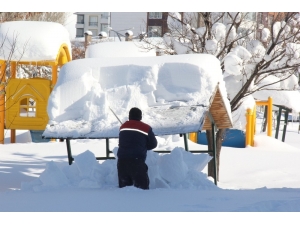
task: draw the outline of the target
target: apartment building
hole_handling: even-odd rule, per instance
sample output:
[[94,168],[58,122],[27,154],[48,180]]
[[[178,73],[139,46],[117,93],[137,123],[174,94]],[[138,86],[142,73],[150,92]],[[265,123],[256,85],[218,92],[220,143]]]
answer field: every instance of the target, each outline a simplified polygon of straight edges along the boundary
[[[149,37],[163,36],[168,30],[167,20],[168,16],[168,12],[76,12],[77,17],[76,30],[76,37],[84,37],[84,32],[91,31],[93,36],[98,36],[101,31],[105,31],[109,37],[117,37],[117,33],[124,35],[127,30],[132,30],[133,36],[137,36],[142,33],[147,33]],[[256,31],[256,37],[260,40],[262,28],[266,27],[270,27],[272,23],[276,18],[278,13],[266,12],[248,12],[246,20],[253,22],[253,24],[249,23],[241,26],[239,32],[246,32],[250,26],[255,27]],[[200,17],[198,18],[198,13],[190,12],[185,13],[181,13],[182,17],[189,17],[193,18],[194,22],[193,26],[197,27],[203,25]]]
[[88,31],[92,31],[93,36],[98,36],[98,35],[101,31],[105,31],[108,32],[108,27],[110,23],[110,16],[108,12],[76,12],[77,17],[76,30],[76,37],[84,37],[84,32]]
[[150,37],[161,36],[168,31],[167,21],[168,13],[166,12],[76,12],[77,17],[76,30],[76,37],[84,37],[84,32],[91,31],[93,36],[98,36],[101,31],[105,31],[110,37],[117,37],[117,33],[118,33],[124,36],[127,30],[132,30],[133,36],[137,36],[142,33],[147,33]]

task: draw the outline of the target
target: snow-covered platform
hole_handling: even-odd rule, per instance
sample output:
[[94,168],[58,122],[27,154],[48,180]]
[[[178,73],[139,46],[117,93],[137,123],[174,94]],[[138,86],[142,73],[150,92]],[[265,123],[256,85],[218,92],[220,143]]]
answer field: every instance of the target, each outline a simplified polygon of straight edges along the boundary
[[[107,58],[88,58],[69,62],[60,70],[58,81],[49,98],[48,107],[49,122],[43,134],[45,138],[118,138],[120,122],[126,122],[130,108],[137,107],[143,111],[143,121],[151,125],[155,135],[161,135],[178,134],[201,131],[205,123],[210,124],[208,117],[210,111],[212,115],[211,119],[215,120],[217,127],[222,127],[222,123],[227,127],[232,127],[230,107],[219,62],[214,56],[205,54],[184,55],[149,57]],[[215,103],[215,114],[211,108],[216,96],[220,97]]]

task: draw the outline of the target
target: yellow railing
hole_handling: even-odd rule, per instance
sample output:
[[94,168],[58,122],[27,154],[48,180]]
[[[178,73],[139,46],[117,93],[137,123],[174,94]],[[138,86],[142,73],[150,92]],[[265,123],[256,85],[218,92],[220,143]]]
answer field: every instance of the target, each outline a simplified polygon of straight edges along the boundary
[[249,146],[254,146],[254,136],[256,132],[256,106],[257,106],[263,105],[268,106],[267,121],[267,136],[272,136],[272,108],[273,102],[271,97],[269,97],[267,101],[258,101],[257,100],[256,105],[253,109],[247,109],[246,118],[247,123],[246,126],[246,133],[245,144],[246,146],[251,145]]

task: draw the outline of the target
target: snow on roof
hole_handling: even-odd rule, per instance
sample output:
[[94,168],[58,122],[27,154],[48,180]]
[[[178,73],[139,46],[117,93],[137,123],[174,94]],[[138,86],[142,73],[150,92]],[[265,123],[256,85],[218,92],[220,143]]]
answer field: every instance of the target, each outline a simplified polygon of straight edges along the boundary
[[[125,122],[128,118],[128,112],[133,106],[141,109],[143,113],[143,121],[151,125],[156,135],[186,133],[201,130],[205,114],[208,109],[210,98],[218,84],[223,97],[227,96],[219,60],[212,55],[202,54],[188,55],[183,55],[152,57],[116,58],[90,58],[71,61],[63,66],[59,74],[58,81],[49,98],[48,107],[49,122],[43,135],[47,137],[84,137],[118,137],[120,121]],[[224,102],[229,113],[230,111],[229,101],[225,97]]]
[[11,60],[14,61],[45,61],[43,60],[55,61],[60,48],[62,44],[66,44],[69,49],[70,54],[71,52],[71,45],[68,32],[66,28],[62,25],[58,23],[51,22],[33,21],[12,21],[0,24],[0,38],[1,42],[4,41],[4,45],[1,49],[0,56],[0,60],[7,60],[10,54],[13,43],[16,43],[16,48]]
[[154,49],[153,49],[149,51],[145,49],[141,48],[139,44],[135,42],[130,41],[128,42],[103,42],[92,45],[89,45],[86,51],[86,58],[90,58],[109,57],[139,57],[152,56],[156,56],[156,53]]

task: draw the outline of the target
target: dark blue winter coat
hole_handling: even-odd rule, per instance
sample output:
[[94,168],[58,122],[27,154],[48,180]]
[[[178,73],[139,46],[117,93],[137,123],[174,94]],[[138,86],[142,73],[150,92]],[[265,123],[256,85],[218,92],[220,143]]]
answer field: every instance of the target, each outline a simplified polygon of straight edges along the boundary
[[146,160],[147,150],[154,149],[157,145],[157,141],[151,127],[149,125],[138,120],[129,120],[124,123],[120,128],[119,137],[119,147],[117,155],[119,159],[132,158],[136,158]]

